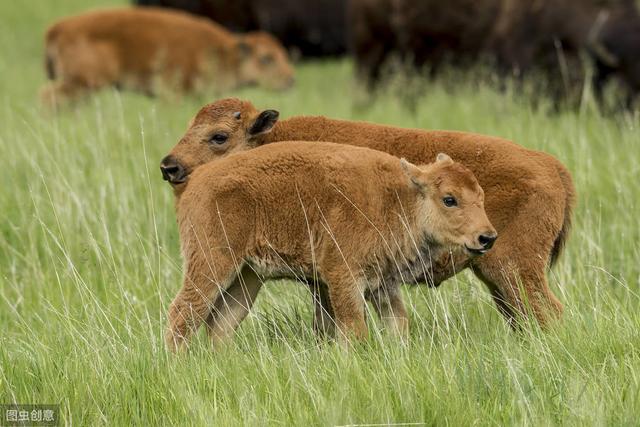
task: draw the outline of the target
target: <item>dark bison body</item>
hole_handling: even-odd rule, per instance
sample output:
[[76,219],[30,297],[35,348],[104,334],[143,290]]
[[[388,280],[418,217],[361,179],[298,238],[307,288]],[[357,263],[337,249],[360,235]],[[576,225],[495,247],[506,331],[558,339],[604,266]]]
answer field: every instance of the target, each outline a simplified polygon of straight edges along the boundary
[[346,53],[347,39],[347,25],[346,21],[347,5],[346,0],[211,0],[133,0],[140,5],[151,5],[176,8],[207,17],[233,31],[243,32],[260,30],[272,33],[290,50],[297,50],[304,56],[315,57],[340,55]]
[[355,57],[358,73],[371,84],[378,83],[382,66],[392,54],[417,67],[428,66],[433,73],[443,64],[466,65],[481,59],[494,63],[504,72],[520,75],[535,69],[545,72],[551,89],[557,95],[581,88],[584,75],[579,53],[585,52],[594,60],[596,72],[594,79],[597,92],[612,76],[617,76],[630,90],[630,96],[635,96],[640,89],[640,15],[633,0],[604,1],[598,0],[452,0],[445,2],[438,0],[351,0],[349,8],[349,19],[352,23],[351,42]]
[[599,96],[604,85],[611,77],[615,77],[626,87],[628,96],[627,103],[630,107],[640,92],[640,14],[635,6],[631,4],[624,8],[620,8],[612,12],[602,26],[592,31],[591,38],[598,42],[590,46],[596,65],[596,71],[594,81],[594,87]]

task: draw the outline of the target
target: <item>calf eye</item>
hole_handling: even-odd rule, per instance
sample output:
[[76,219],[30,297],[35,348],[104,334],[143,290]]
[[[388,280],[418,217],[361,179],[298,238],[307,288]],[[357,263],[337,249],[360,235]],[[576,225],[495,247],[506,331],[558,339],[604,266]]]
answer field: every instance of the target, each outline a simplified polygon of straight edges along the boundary
[[445,206],[448,207],[453,207],[458,205],[457,200],[452,196],[447,196],[442,199]]
[[215,133],[209,138],[209,142],[215,144],[219,145],[223,144],[227,141],[228,137],[229,136],[223,133]]
[[260,63],[264,65],[268,65],[272,63],[274,61],[274,57],[271,55],[265,55],[260,58]]

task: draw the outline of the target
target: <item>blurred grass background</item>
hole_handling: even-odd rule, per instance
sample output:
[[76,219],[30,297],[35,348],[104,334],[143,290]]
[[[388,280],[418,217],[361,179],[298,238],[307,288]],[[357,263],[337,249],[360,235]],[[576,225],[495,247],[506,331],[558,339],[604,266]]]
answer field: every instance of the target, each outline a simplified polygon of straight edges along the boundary
[[77,108],[53,116],[38,106],[37,92],[45,80],[42,55],[44,30],[53,19],[94,6],[124,4],[116,1],[0,1],[0,147],[4,163],[0,207],[0,403],[61,403],[64,424],[95,425],[235,425],[315,425],[416,423],[462,425],[637,425],[640,411],[640,219],[640,167],[637,113],[601,115],[588,100],[579,109],[555,111],[545,100],[533,104],[527,97],[467,79],[424,82],[410,104],[403,100],[402,78],[375,99],[364,96],[354,81],[350,59],[298,64],[296,88],[284,94],[248,89],[229,94],[249,99],[260,108],[276,108],[285,116],[301,114],[318,114],[411,127],[465,130],[507,137],[529,148],[547,151],[565,163],[573,174],[579,196],[574,228],[566,253],[549,277],[566,310],[563,322],[553,332],[513,334],[498,315],[480,282],[463,273],[436,290],[419,287],[405,288],[405,299],[411,308],[411,341],[406,347],[381,336],[347,354],[331,344],[318,344],[311,333],[311,305],[307,290],[295,283],[275,282],[266,286],[251,317],[242,325],[233,346],[212,354],[203,335],[191,353],[176,358],[165,353],[162,340],[166,309],[181,284],[181,263],[171,189],[160,178],[158,162],[179,139],[193,113],[219,94],[156,100],[137,94],[105,91]]

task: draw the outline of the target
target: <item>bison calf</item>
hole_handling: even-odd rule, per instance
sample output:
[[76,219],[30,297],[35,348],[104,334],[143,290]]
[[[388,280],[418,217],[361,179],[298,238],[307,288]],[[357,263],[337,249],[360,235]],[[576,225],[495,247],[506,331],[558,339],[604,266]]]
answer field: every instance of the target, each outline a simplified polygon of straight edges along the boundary
[[531,316],[545,328],[562,314],[563,306],[550,289],[544,271],[556,262],[568,237],[575,200],[575,190],[570,173],[558,160],[547,154],[526,149],[510,141],[495,137],[463,132],[411,129],[367,123],[309,116],[297,116],[278,122],[278,113],[273,110],[258,111],[250,102],[237,99],[222,99],[203,107],[194,118],[185,134],[163,161],[163,175],[179,193],[192,172],[208,162],[223,158],[229,154],[281,141],[327,141],[371,148],[404,158],[416,164],[428,163],[440,152],[445,152],[472,171],[487,194],[486,211],[501,237],[496,246],[487,256],[473,258],[463,251],[454,252],[435,260],[420,281],[426,281],[436,286],[460,271],[469,268],[486,284],[498,308],[512,326],[517,326],[519,321]]
[[46,67],[48,76],[53,82],[44,87],[41,94],[44,103],[51,106],[79,98],[92,91],[109,86],[138,91],[152,95],[163,89],[190,92],[209,87],[219,90],[254,84],[274,89],[285,89],[293,83],[293,72],[286,51],[278,41],[267,33],[259,32],[236,35],[208,20],[180,12],[157,8],[140,7],[99,10],[63,19],[49,28],[46,35]]
[[[183,287],[170,306],[166,341],[171,350],[179,348],[206,319],[210,325],[210,334],[214,344],[230,336],[247,313],[265,279],[286,277],[326,283],[340,338],[366,336],[364,293],[396,293],[399,283],[423,274],[431,259],[442,253],[462,249],[474,257],[490,249],[497,235],[484,210],[484,194],[473,173],[444,154],[439,154],[435,163],[419,167],[387,154],[364,148],[328,143],[281,142],[234,155],[200,167],[192,173],[182,191],[177,192],[177,212],[182,251],[186,266]],[[393,331],[404,331],[408,322],[402,305],[380,305],[377,309]]]

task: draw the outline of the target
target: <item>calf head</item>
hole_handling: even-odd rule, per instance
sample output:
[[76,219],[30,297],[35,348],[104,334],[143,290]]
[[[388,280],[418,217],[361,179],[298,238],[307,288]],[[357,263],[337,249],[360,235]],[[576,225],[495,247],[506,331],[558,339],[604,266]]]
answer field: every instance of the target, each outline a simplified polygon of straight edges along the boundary
[[481,255],[490,249],[497,237],[497,233],[488,218],[484,209],[484,193],[473,173],[461,164],[454,162],[447,154],[439,153],[434,164],[419,167],[401,159],[402,168],[409,179],[409,184],[421,193],[416,212],[423,222],[419,225],[422,230],[427,230],[428,237],[437,243],[442,245],[463,247],[472,255]]
[[269,34],[264,32],[251,32],[240,36],[235,46],[235,53],[238,60],[238,77],[240,85],[255,84],[273,90],[286,90],[294,84],[294,72],[286,50],[279,41]]
[[217,101],[202,108],[191,121],[185,134],[162,161],[160,166],[163,178],[175,187],[179,187],[183,185],[192,171],[199,166],[213,160],[221,158],[231,153],[250,149],[260,144],[263,135],[271,131],[278,119],[279,113],[274,110],[258,111],[250,102],[230,98]]

